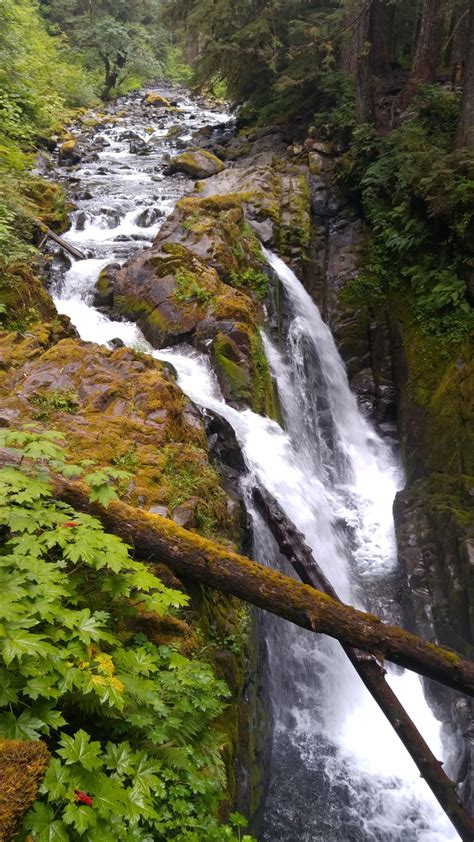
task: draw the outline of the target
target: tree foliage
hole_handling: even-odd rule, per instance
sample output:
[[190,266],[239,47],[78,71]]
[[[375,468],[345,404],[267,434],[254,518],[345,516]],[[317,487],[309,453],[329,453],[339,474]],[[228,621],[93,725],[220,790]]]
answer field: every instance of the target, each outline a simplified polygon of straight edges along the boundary
[[42,0],[43,9],[52,26],[67,34],[71,44],[79,50],[87,65],[93,70],[100,68],[103,75],[103,93],[106,98],[133,76],[145,81],[163,74],[166,69],[168,38],[161,20],[161,0],[135,0],[131,2],[108,0],[101,0],[92,4],[83,0]]

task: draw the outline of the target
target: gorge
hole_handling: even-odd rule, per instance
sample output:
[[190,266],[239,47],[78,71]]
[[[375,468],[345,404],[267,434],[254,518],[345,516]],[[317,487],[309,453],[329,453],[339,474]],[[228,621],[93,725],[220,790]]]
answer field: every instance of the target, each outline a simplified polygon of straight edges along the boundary
[[[67,240],[87,252],[87,258],[64,270],[58,253],[53,290],[58,311],[70,317],[82,340],[104,344],[116,340],[173,365],[179,385],[196,406],[224,418],[233,428],[247,467],[241,494],[257,478],[277,499],[306,538],[329,579],[346,601],[374,611],[386,619],[403,623],[399,601],[400,578],[392,517],[392,502],[404,479],[396,455],[393,427],[383,418],[385,443],[361,415],[334,342],[317,309],[293,273],[274,254],[263,252],[273,273],[272,287],[279,290],[279,313],[271,309],[262,342],[281,407],[280,423],[235,406],[235,394],[226,403],[209,358],[201,352],[211,339],[199,340],[199,351],[185,345],[155,352],[133,321],[116,321],[93,307],[98,274],[114,260],[120,264],[157,237],[161,217],[172,211],[177,198],[190,188],[186,180],[160,175],[164,153],[173,153],[173,144],[190,142],[190,132],[211,121],[220,125],[225,114],[206,111],[183,97],[178,100],[180,116],[161,117],[153,132],[148,132],[149,114],[136,97],[124,110],[134,116],[119,118],[113,127],[101,126],[88,134],[97,150],[72,174],[81,191]],[[267,774],[268,792],[261,837],[269,842],[323,839],[439,840],[458,838],[413,765],[338,650],[277,620],[264,621],[268,652],[273,728],[271,759]],[[452,736],[441,741],[441,729],[424,698],[420,680],[405,672],[389,679],[438,756],[448,759],[456,751]],[[249,167],[245,154],[236,165],[204,185],[204,197],[219,195],[249,199],[248,180],[255,186],[258,171]],[[256,560],[278,554],[264,550],[272,538],[247,498]],[[256,154],[264,179],[271,169],[272,143]],[[304,175],[291,175],[294,190],[304,194]],[[198,230],[191,245],[200,256],[204,234]],[[172,344],[194,332],[178,327]],[[264,211],[254,227],[258,235],[266,226]],[[302,228],[310,213],[308,205],[299,210]],[[177,126],[170,141],[170,123]],[[215,142],[227,131],[220,127]],[[239,189],[228,187],[233,178]]]

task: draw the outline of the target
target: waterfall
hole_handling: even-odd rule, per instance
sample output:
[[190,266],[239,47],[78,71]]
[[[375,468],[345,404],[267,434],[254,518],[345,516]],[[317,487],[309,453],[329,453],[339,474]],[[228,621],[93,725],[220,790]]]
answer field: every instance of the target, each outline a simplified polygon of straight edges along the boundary
[[[250,472],[243,485],[249,488],[256,479],[273,495],[304,536],[328,578],[345,600],[367,608],[363,595],[375,582],[382,586],[397,562],[391,503],[402,478],[396,459],[360,414],[335,344],[317,309],[296,277],[278,257],[266,254],[286,290],[292,315],[284,354],[265,336],[266,351],[282,397],[287,430],[249,410],[239,411],[225,404],[207,359],[191,350],[154,351],[155,358],[172,362],[178,373],[178,383],[194,402],[223,416],[233,426]],[[414,764],[335,641],[316,636],[274,617],[266,618],[272,698],[276,723],[270,784],[262,842],[376,842],[439,842],[458,838]],[[425,700],[419,678],[410,672],[388,675],[388,680],[434,752],[442,757],[440,727]],[[312,440],[310,430],[319,427],[317,396],[307,394],[307,379],[317,356],[327,396],[322,421],[327,426],[326,413],[332,414],[335,471],[326,462],[330,451],[318,449],[319,433]],[[253,520],[255,558],[263,563],[278,558],[278,547],[247,496],[247,504]],[[293,574],[286,561],[280,558],[279,567],[289,575]]]
[[[386,619],[397,620],[396,605],[389,592],[396,572],[396,550],[391,503],[403,479],[396,459],[361,415],[330,332],[299,280],[279,258],[267,252],[266,257],[282,284],[289,316],[280,345],[264,334],[267,356],[279,389],[286,428],[249,410],[239,411],[225,403],[207,358],[188,348],[154,351],[133,323],[111,321],[91,305],[93,287],[103,265],[149,243],[157,229],[146,229],[137,240],[137,220],[144,209],[168,210],[176,198],[168,181],[157,199],[155,168],[162,158],[159,148],[144,163],[127,152],[120,125],[102,130],[109,143],[97,162],[109,168],[108,184],[92,163],[80,171],[81,182],[90,186],[93,196],[78,202],[77,225],[67,236],[92,252],[87,260],[75,263],[58,280],[55,299],[58,310],[69,315],[84,340],[105,344],[115,337],[174,365],[182,390],[197,404],[221,415],[232,425],[249,469],[242,486],[253,523],[255,557],[263,562],[273,559],[288,575],[292,575],[261,518],[253,509],[247,491],[256,479],[275,497],[310,545],[323,570],[343,599],[362,608],[376,608]],[[335,641],[306,632],[269,615],[266,626],[275,732],[262,842],[444,842],[458,838],[413,763]],[[388,673],[390,683],[437,756],[442,757],[440,727],[426,702],[417,675],[398,672]],[[119,216],[112,226],[104,223],[104,203]],[[192,126],[185,112],[182,131]],[[204,119],[217,121],[217,116],[206,114]],[[183,106],[196,117],[189,102]]]

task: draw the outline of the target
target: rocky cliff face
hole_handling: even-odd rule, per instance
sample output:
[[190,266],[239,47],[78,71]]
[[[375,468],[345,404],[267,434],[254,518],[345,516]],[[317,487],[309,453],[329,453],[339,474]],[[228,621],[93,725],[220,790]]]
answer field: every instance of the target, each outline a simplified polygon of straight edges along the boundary
[[[411,623],[427,638],[435,639],[473,657],[474,629],[473,619],[474,475],[474,373],[472,347],[461,348],[454,359],[442,354],[435,341],[421,334],[411,321],[405,303],[394,302],[391,323],[391,342],[396,380],[401,442],[407,473],[407,487],[396,497],[395,512],[400,560],[404,570],[406,585],[404,600]],[[474,762],[474,708],[470,700],[444,692],[436,685],[431,685],[430,694],[440,706],[440,714],[457,739],[459,749],[457,763],[453,772],[472,808],[474,796],[472,773]]]

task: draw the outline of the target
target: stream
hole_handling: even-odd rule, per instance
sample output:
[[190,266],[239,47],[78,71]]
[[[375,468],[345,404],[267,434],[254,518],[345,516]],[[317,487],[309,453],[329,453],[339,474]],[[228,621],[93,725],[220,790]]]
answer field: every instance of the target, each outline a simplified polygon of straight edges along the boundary
[[[179,112],[156,112],[143,108],[136,94],[113,106],[127,112],[112,125],[100,125],[88,134],[90,149],[76,171],[58,165],[54,175],[65,183],[77,206],[66,239],[85,252],[87,259],[70,263],[57,253],[53,267],[53,293],[58,312],[68,314],[83,340],[106,344],[115,338],[173,364],[181,388],[197,405],[221,415],[232,425],[249,471],[241,484],[253,525],[254,557],[261,562],[279,555],[272,536],[250,502],[249,490],[255,478],[272,494],[305,537],[324,572],[343,599],[362,608],[375,608],[386,620],[398,621],[397,607],[391,597],[382,603],[383,592],[392,594],[397,558],[391,503],[404,480],[395,455],[361,415],[333,339],[311,298],[291,270],[273,253],[264,254],[280,281],[289,317],[279,342],[264,334],[267,357],[281,397],[285,428],[249,410],[238,411],[225,403],[207,358],[186,347],[154,351],[134,323],[112,321],[92,306],[94,285],[102,268],[113,261],[121,262],[150,244],[179,197],[192,189],[193,182],[183,176],[163,176],[164,156],[180,150],[196,130],[207,125],[219,127],[231,118],[220,109],[209,108],[181,93],[177,96]],[[275,617],[264,617],[270,668],[270,689],[275,727],[261,842],[443,842],[459,839],[408,755],[335,641],[310,634]],[[395,669],[387,678],[436,755],[442,760],[448,748],[442,744],[441,726],[427,705],[418,676]],[[281,570],[292,576],[286,562],[280,560]]]

